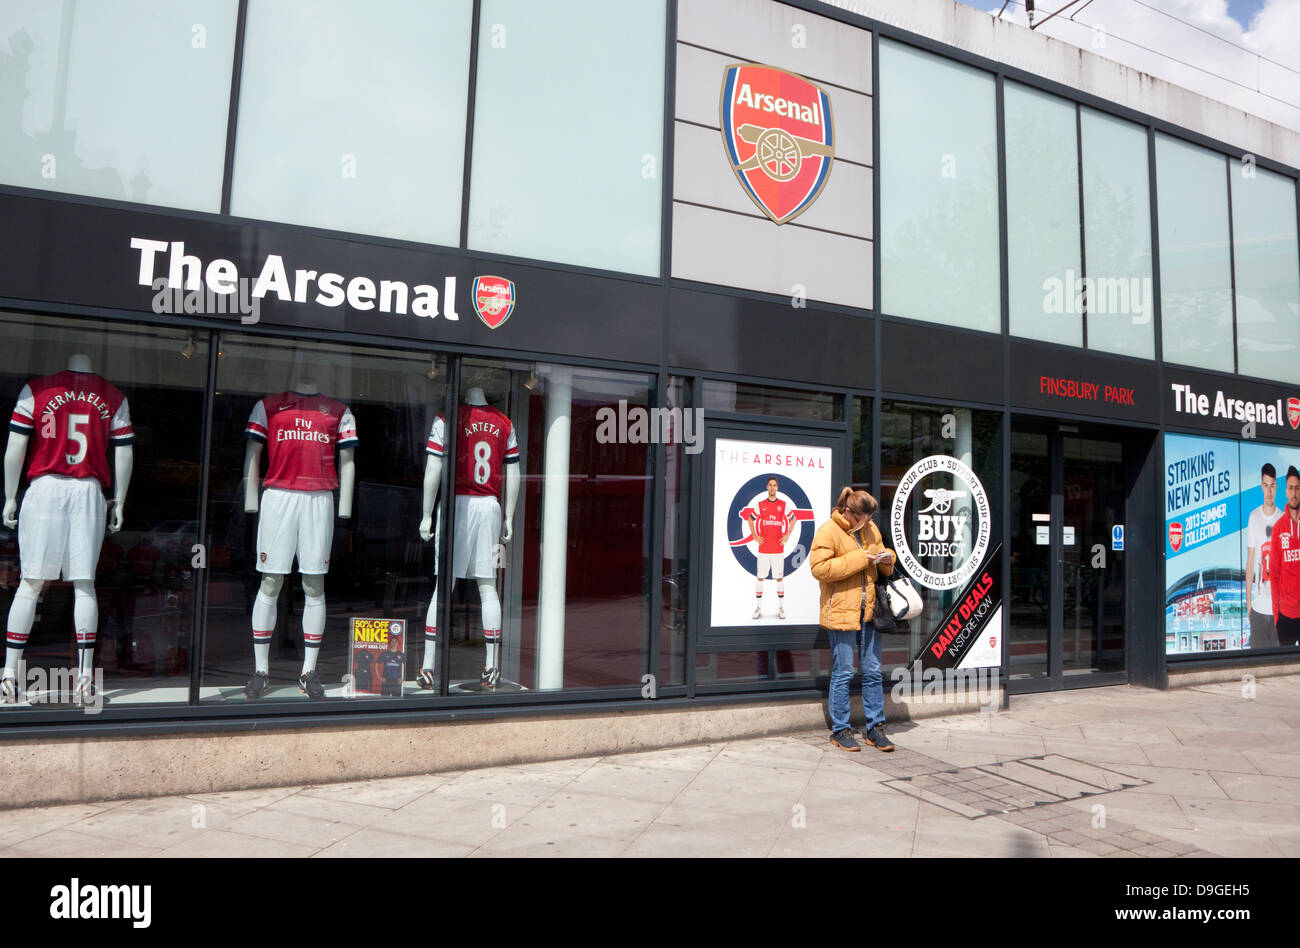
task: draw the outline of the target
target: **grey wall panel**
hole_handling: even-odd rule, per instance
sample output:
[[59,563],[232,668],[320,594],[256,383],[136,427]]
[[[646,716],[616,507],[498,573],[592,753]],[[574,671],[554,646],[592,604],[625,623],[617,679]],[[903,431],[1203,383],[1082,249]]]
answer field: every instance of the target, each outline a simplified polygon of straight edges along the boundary
[[[720,132],[678,121],[675,133],[674,193],[677,200],[715,207],[765,219],[761,212],[740,185],[727,160]],[[788,227],[812,227],[863,238],[872,237],[872,169],[837,160],[832,166],[830,177],[819,199],[794,221],[781,226]]]
[[808,299],[864,308],[872,306],[872,241],[800,227],[776,226],[767,220],[679,203],[674,205],[672,271],[674,277],[791,296],[796,285],[803,285]]
[[[737,62],[764,61],[754,55],[721,55],[679,43],[677,49],[676,117],[681,120],[719,129],[719,108],[724,70],[726,66]],[[867,165],[872,165],[872,100],[870,96],[833,86],[825,86],[825,90],[830,97],[835,134],[836,164],[842,160]],[[818,81],[817,76],[808,76],[814,81]]]
[[678,39],[750,61],[761,62],[797,73],[815,81],[822,81],[869,94],[871,90],[871,46],[868,32],[770,0],[679,0]]

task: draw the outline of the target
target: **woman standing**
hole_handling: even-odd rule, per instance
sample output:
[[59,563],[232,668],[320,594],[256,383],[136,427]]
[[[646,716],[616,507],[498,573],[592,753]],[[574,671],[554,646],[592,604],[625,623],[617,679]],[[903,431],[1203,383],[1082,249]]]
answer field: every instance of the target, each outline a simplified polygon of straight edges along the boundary
[[880,641],[873,624],[876,577],[892,574],[895,554],[884,546],[880,532],[871,519],[879,507],[875,499],[866,491],[843,487],[829,521],[818,527],[809,556],[810,570],[820,584],[819,624],[827,630],[833,658],[828,699],[833,745],[848,752],[861,750],[850,727],[849,684],[854,671],[854,649],[856,644],[862,662],[862,700],[865,718],[863,736],[867,743],[883,751],[894,751],[894,745],[885,734]]

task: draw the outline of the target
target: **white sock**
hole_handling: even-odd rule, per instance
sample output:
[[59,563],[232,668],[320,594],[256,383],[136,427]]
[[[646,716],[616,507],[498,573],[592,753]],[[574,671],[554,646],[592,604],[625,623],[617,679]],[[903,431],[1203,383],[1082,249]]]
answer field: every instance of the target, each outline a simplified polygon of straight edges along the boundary
[[260,591],[256,595],[252,613],[252,632],[254,641],[255,671],[265,673],[269,672],[269,650],[277,619],[277,599],[267,596]]
[[326,601],[324,596],[305,596],[302,620],[304,643],[304,659],[302,669],[304,675],[315,669],[323,636],[326,617]]
[[435,666],[435,660],[437,648],[436,635],[437,609],[436,590],[427,611],[426,618],[422,668],[432,670]]
[[20,680],[19,668],[22,663],[24,648],[16,648],[11,646],[6,649],[6,656],[3,677],[12,678],[16,680]]
[[77,644],[80,649],[93,653],[93,647],[96,641],[98,620],[98,608],[97,599],[93,590],[74,587],[74,620]]
[[7,650],[5,673],[10,676],[17,677],[17,667],[27,643],[35,617],[38,601],[38,597],[27,583],[20,583],[12,601],[7,621]]

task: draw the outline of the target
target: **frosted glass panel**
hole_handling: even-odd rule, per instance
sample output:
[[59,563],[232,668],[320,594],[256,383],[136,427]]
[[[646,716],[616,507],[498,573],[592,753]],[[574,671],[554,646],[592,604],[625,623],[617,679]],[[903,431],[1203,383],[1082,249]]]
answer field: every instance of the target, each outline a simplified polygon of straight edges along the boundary
[[183,5],[167,0],[5,0],[0,3],[0,182],[16,186],[193,210],[219,212],[228,118],[237,0],[191,0]]
[[1228,372],[1233,371],[1231,272],[1229,249],[1228,188],[1224,156],[1159,134],[1156,138],[1158,216],[1160,248],[1163,356],[1166,361]]
[[881,209],[882,308],[887,314],[994,332],[1001,331],[1001,312],[995,85],[992,75],[901,44],[881,39],[879,73]]
[[1084,107],[1081,111],[1082,176],[1084,200],[1084,234],[1087,274],[1089,278],[1088,348],[1142,358],[1154,358],[1154,299],[1147,130],[1143,127]]
[[251,0],[248,11],[230,212],[234,215],[453,246],[459,245],[472,6],[469,0],[371,0],[364,4],[338,0]]
[[665,7],[663,0],[639,0],[635,3],[594,0],[484,0],[481,8],[470,203],[469,246],[473,249],[649,275],[659,273],[664,87]]
[[1263,170],[1251,168],[1254,177],[1243,176],[1244,165],[1233,161],[1231,180],[1239,373],[1277,381],[1300,382],[1300,359],[1296,358],[1300,336],[1300,258],[1297,243],[1296,197],[1294,180]]
[[1013,335],[1049,342],[1079,346],[1083,345],[1083,320],[1079,288],[1082,274],[1080,242],[1076,107],[1066,100],[1007,81],[1004,88],[1010,329]]

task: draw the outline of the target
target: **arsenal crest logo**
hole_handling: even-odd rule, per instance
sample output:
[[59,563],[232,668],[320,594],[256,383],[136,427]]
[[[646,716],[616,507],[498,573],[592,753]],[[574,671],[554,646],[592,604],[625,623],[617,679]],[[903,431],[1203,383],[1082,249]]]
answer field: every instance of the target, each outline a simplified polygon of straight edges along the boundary
[[1300,425],[1300,398],[1294,397],[1290,397],[1287,401],[1287,413],[1289,422],[1294,431]]
[[475,278],[472,293],[473,305],[478,316],[489,329],[496,329],[506,321],[512,313],[515,306],[515,287],[514,282],[498,276],[480,276]]
[[720,123],[726,154],[741,185],[764,214],[778,225],[794,219],[814,202],[827,182],[835,153],[830,99],[820,87],[797,75],[759,64],[733,64],[725,68],[720,103]]
[[1175,553],[1180,549],[1183,537],[1183,526],[1181,522],[1175,521],[1169,525],[1168,531],[1169,543]]

